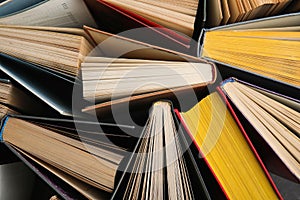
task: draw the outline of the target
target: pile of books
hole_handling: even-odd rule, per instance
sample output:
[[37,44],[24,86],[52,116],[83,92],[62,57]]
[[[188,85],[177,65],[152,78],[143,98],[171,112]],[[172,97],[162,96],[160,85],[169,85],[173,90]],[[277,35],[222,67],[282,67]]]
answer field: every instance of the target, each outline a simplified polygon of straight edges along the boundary
[[168,0],[36,0],[29,1],[17,0],[1,0],[0,5],[0,113],[1,120],[0,150],[4,152],[10,151],[53,189],[55,199],[278,199],[299,197],[300,169],[300,99],[299,95],[300,79],[300,5],[298,0],[270,0],[266,1],[232,0],[184,0],[180,1]]

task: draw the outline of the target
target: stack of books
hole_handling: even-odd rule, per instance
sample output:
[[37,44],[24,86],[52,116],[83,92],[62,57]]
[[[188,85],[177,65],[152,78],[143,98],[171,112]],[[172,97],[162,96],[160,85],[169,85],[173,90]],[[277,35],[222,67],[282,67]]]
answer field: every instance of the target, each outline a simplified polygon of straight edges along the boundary
[[53,189],[53,199],[290,199],[299,198],[300,168],[300,100],[299,96],[300,78],[300,5],[298,0],[239,1],[171,0],[39,0],[30,1],[14,0],[2,0],[0,4],[0,113],[1,120],[0,150],[4,152],[10,151]]

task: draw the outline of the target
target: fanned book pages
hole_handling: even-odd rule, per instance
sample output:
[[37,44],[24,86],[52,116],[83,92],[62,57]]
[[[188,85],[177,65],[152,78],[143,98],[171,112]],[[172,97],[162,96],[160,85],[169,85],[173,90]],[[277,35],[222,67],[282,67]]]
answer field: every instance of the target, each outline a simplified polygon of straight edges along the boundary
[[[178,130],[172,114],[172,108],[170,102],[160,101],[153,104],[149,114],[149,117],[142,133],[142,137],[139,141],[135,151],[129,163],[128,168],[116,190],[111,199],[197,199],[210,199],[207,189],[200,174],[195,171],[191,173],[190,169],[194,167],[189,159],[194,159],[186,157],[185,151],[190,151],[183,146],[182,138],[183,136]],[[197,183],[192,181],[198,179]]]
[[108,192],[112,192],[116,183],[116,174],[120,163],[125,156],[127,147],[121,147],[114,144],[107,138],[111,138],[120,143],[120,141],[129,140],[129,136],[124,135],[118,131],[113,131],[120,126],[129,131],[134,129],[128,126],[105,124],[100,125],[106,126],[109,133],[97,132],[92,128],[100,124],[85,122],[77,122],[82,124],[85,128],[79,131],[71,127],[66,126],[66,120],[54,119],[36,118],[20,116],[8,116],[3,123],[1,131],[1,141],[15,149],[20,150],[34,159],[38,160],[39,164],[44,165],[49,170],[58,175],[61,175],[53,167],[68,174],[74,178],[79,180],[78,185],[67,177],[62,175],[62,178],[72,182],[69,184],[74,184],[82,189],[80,180],[91,186]]
[[268,0],[264,1],[258,0],[215,0],[211,1],[207,1],[207,18],[206,27],[213,27],[245,21],[255,19],[276,15],[280,14],[283,12],[295,12],[300,11],[300,7],[298,1],[299,0]]
[[218,62],[228,64],[234,67],[277,80],[298,87],[300,86],[300,71],[298,70],[300,63],[300,42],[299,44],[300,34],[299,20],[298,25],[289,27],[267,28],[233,30],[225,30],[219,29],[208,31],[205,34],[201,55],[202,57],[214,60]]
[[[266,91],[254,86],[235,79],[229,79],[223,83],[222,82],[221,88],[231,101],[254,128],[260,136],[265,141],[284,164],[293,176],[292,180],[299,183],[300,179],[300,135],[300,105],[299,100],[295,100],[267,91]],[[284,173],[283,169],[275,171],[279,174]],[[277,168],[273,166],[272,168]]]
[[201,60],[194,59],[194,62],[174,61],[161,61],[153,60],[114,58],[96,57],[87,57],[81,65],[83,88],[83,94],[84,98],[91,101],[102,102],[115,99],[159,91],[167,89],[174,89],[188,86],[192,87],[205,85],[213,82],[215,78],[214,66]]
[[177,113],[178,117],[185,126],[188,134],[189,134],[201,155],[218,181],[228,199],[280,199],[281,197],[270,177],[247,136],[235,121],[234,117],[230,113],[222,99],[218,93],[213,93],[203,99],[191,109],[186,112]]
[[64,73],[73,76],[77,76],[81,62],[86,55],[93,49],[93,44],[82,29],[72,28],[39,27],[29,26],[20,26],[0,25],[0,35],[1,41],[0,48],[0,52],[7,54],[26,61],[40,65],[40,66]]
[[[39,2],[35,0],[35,4],[26,9],[16,11],[7,16],[0,17],[0,24],[20,25],[35,26],[43,26],[66,27],[75,27],[80,28],[84,25],[88,25],[90,26],[97,27],[95,22],[83,0],[46,0]],[[33,1],[26,0],[16,2],[14,0],[10,3],[15,3],[21,8],[23,2],[28,2],[33,3]],[[5,4],[8,5],[9,3]],[[1,12],[1,6],[0,9]]]
[[192,37],[194,31],[194,27],[197,23],[196,17],[199,1],[195,0],[174,1],[172,0],[156,0],[152,1],[140,0],[103,0],[103,1],[113,5],[129,11],[141,16],[147,19],[165,27],[171,29],[178,31]]

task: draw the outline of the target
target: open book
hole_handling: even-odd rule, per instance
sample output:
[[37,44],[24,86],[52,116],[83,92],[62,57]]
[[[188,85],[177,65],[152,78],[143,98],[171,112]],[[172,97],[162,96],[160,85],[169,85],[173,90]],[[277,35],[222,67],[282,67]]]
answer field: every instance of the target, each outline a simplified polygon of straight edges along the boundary
[[249,84],[233,78],[225,81],[221,84],[221,88],[232,103],[247,121],[254,129],[252,136],[254,141],[261,141],[256,138],[261,138],[263,142],[260,142],[259,146],[264,146],[259,148],[267,167],[272,171],[280,175],[299,183],[300,177],[299,164],[300,156],[300,148],[299,150],[300,142],[300,123],[299,125],[300,117],[300,104],[298,100],[292,99],[270,91],[265,90],[254,85]]
[[242,198],[275,199],[281,197],[259,157],[251,142],[246,134],[240,124],[235,122],[236,117],[231,115],[220,95],[217,93],[212,93],[203,99],[191,109],[185,112],[176,111],[176,113],[192,141],[192,146],[195,145],[201,156],[207,164],[220,185],[226,197],[230,199],[235,198]]
[[[180,198],[185,199],[236,198],[277,199],[282,197],[279,193],[259,157],[245,133],[234,120],[222,99],[217,93],[213,93],[202,100],[191,109],[186,112],[180,112],[176,109],[174,116],[170,102],[157,102],[152,106],[147,123],[144,128],[143,134],[137,145],[135,153],[131,158],[127,171],[124,175],[113,196],[116,199],[145,199]],[[197,174],[190,168],[195,168],[199,170]],[[202,181],[194,182],[197,177]],[[185,157],[188,155],[192,157]]]
[[[127,34],[134,39],[177,50],[177,51],[186,52],[192,51],[190,47],[191,38],[177,33],[174,31],[164,27],[165,24],[160,25],[151,20],[142,17],[138,15],[114,5],[106,1],[94,0],[32,0],[28,1],[16,0],[11,1],[9,0],[0,6],[0,24],[19,25],[66,27],[72,27],[81,28],[85,25],[95,28],[99,27],[103,30],[116,34],[121,33],[127,30],[139,28],[144,28],[143,34]],[[186,19],[174,20],[169,17],[169,19],[177,24],[180,21],[185,24],[189,24],[187,29],[194,29],[193,26],[194,22],[192,22],[196,15],[198,2],[195,1],[185,9],[193,16],[186,14],[182,14]],[[177,11],[169,10],[174,14],[183,12],[182,11],[181,5],[174,5]],[[195,35],[199,37],[200,28],[197,28]],[[167,2],[167,9],[168,11],[171,4]],[[191,35],[193,30],[188,30]],[[186,27],[180,29],[185,31]],[[152,37],[147,39],[146,35]],[[173,26],[175,29],[180,26]],[[198,27],[198,22],[194,25]],[[187,20],[188,18],[188,22],[183,22]]]
[[[97,188],[108,192],[112,192],[115,186],[116,176],[117,171],[120,164],[126,154],[126,150],[129,148],[128,144],[134,144],[134,140],[120,131],[120,127],[129,131],[133,131],[134,127],[122,125],[118,125],[80,121],[76,121],[57,119],[37,118],[22,116],[8,116],[3,123],[1,131],[1,141],[12,148],[18,151],[23,152],[24,156],[34,161],[65,181],[70,181],[71,186],[79,189],[83,194],[91,192]],[[80,128],[76,130],[73,123],[80,124]],[[98,132],[99,126],[107,133]],[[130,142],[124,145],[124,141]],[[85,187],[86,183],[90,187]],[[74,178],[80,181],[72,180]],[[72,178],[67,177],[72,176]]]
[[212,83],[215,79],[215,70],[213,65],[196,58],[192,61],[161,61],[141,59],[131,59],[96,57],[87,57],[81,65],[83,90],[83,96],[84,98],[93,102],[104,102],[110,100],[156,92],[158,91],[169,90],[185,87],[198,87]]
[[204,34],[203,43],[200,55],[202,57],[213,60],[222,64],[227,64],[233,67],[251,72],[260,75],[264,76],[298,87],[300,86],[300,73],[298,69],[299,63],[299,55],[300,50],[299,46],[300,30],[299,25],[300,14],[294,14],[260,20],[247,23],[221,27],[207,30]]
[[112,199],[193,199],[201,198],[202,199],[211,199],[210,194],[208,192],[202,176],[195,163],[189,150],[184,141],[183,135],[177,131],[177,124],[174,122],[171,110],[171,102],[155,102],[150,111],[149,116],[139,141],[129,161],[129,163],[112,197]]
[[[2,29],[3,41],[0,46],[0,50],[6,54],[1,53],[1,63],[0,67],[11,79],[16,81],[53,108],[61,114],[66,115],[76,114],[72,108],[72,97],[74,87],[81,87],[81,80],[83,81],[84,97],[89,100],[93,100],[94,97],[101,96],[102,104],[99,106],[107,108],[110,104],[108,99],[123,99],[113,104],[118,104],[124,102],[129,102],[131,94],[136,99],[144,99],[146,96],[151,98],[172,93],[174,91],[182,91],[187,88],[198,88],[214,82],[216,73],[214,64],[192,56],[109,33],[85,26],[84,29],[68,28],[24,26],[2,25],[0,29]],[[122,83],[124,76],[128,72],[134,72],[141,76],[139,83],[145,83],[150,80],[154,83],[158,81],[164,81],[163,77],[169,77],[165,85],[157,85],[152,88],[141,89],[135,93],[131,93],[132,89],[124,93],[124,91],[113,98],[112,92],[102,92],[100,88],[93,90],[101,80],[100,73],[121,68],[119,67],[124,65],[122,73],[109,74],[103,81],[108,84],[102,84],[108,87],[112,85],[108,80]],[[129,84],[133,85],[137,83],[137,79],[132,78],[121,87],[124,87]],[[177,74],[178,81],[170,80],[170,74]],[[85,108],[87,105],[83,102],[80,109]],[[56,85],[60,85],[60,90],[56,90]],[[107,89],[114,90],[114,86]],[[81,89],[78,90],[81,96]],[[171,66],[176,66],[173,70]]]

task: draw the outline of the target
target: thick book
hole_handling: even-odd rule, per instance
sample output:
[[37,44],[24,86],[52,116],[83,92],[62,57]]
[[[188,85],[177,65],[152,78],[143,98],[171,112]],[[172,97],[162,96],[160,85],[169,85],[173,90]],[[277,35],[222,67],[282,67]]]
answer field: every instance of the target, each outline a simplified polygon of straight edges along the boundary
[[296,182],[299,183],[299,130],[299,118],[300,104],[299,99],[294,99],[280,94],[234,78],[226,79],[221,85],[220,88],[228,98],[230,103],[244,124],[248,124],[246,129],[250,129],[249,136],[258,150],[267,168],[272,172]]
[[[99,116],[111,110],[112,106],[118,109],[127,104],[136,105],[141,103],[148,108],[149,108],[154,101],[160,98],[173,98],[178,95],[181,96],[188,95],[190,91],[199,90],[215,82],[216,76],[215,66],[212,62],[208,62],[202,59],[168,49],[141,42],[116,35],[108,34],[102,31],[86,27],[85,29],[95,41],[98,46],[81,64],[82,76],[83,83],[93,84],[91,89],[86,88],[85,91],[89,90],[93,92],[87,99],[94,101],[95,105],[85,107],[83,111],[87,113],[94,113],[94,109]],[[97,101],[97,96],[94,89],[99,88],[99,95],[101,92],[101,87],[107,78],[101,77],[102,72],[107,73],[114,69],[122,69],[121,74],[119,70],[114,72],[118,85],[110,89],[117,92],[118,86],[123,87],[123,82],[127,80],[126,85],[130,84],[138,86],[148,87],[148,89],[134,94],[133,89],[129,93],[132,95],[119,95],[114,97],[114,94],[105,96],[112,101]],[[150,80],[152,84],[156,83],[155,90],[148,84]],[[168,77],[169,81],[167,84],[159,82],[167,81],[163,77]],[[177,75],[172,79],[171,74]],[[126,75],[132,76],[128,80]],[[133,78],[138,75],[140,79]],[[104,55],[102,56],[95,56],[94,51],[96,55]],[[199,78],[194,79],[195,75]]]
[[[3,4],[4,13],[10,13],[10,15],[6,15],[0,18],[0,24],[20,25],[43,26],[68,27],[75,27],[80,28],[84,25],[90,26],[94,28],[98,27],[105,31],[117,34],[131,29],[144,27],[143,34],[135,33],[137,34],[128,34],[125,36],[132,36],[132,38],[179,51],[188,53],[191,52],[195,53],[195,48],[190,48],[191,42],[191,38],[178,33],[172,30],[166,28],[131,12],[118,7],[104,1],[88,0],[38,0],[34,1],[13,1]],[[200,28],[197,28],[198,32],[193,35],[199,36]],[[5,9],[9,6],[14,8],[10,9]],[[193,42],[194,47],[197,42]]]
[[201,86],[213,83],[215,79],[215,72],[214,65],[199,59],[194,58],[194,60],[184,61],[170,61],[139,59],[109,58],[103,57],[86,57],[84,61],[81,64],[81,68],[83,91],[83,97],[87,100],[97,103],[134,96],[158,92],[168,89],[173,90],[184,87],[201,87]]
[[177,109],[175,112],[180,122],[183,126],[189,140],[191,149],[196,149],[196,153],[194,153],[196,160],[204,160],[210,171],[216,179],[226,198],[239,198],[278,199],[282,199],[281,195],[275,185],[248,136],[235,114],[231,115],[230,110],[233,109],[229,106],[227,108],[222,95],[215,92],[207,96],[191,109],[185,112],[181,112]]
[[[226,64],[238,69],[247,71],[279,81],[293,86],[299,88],[299,78],[300,76],[297,69],[299,57],[299,48],[297,40],[299,40],[299,13],[295,13],[293,14],[283,15],[275,17],[261,19],[238,24],[219,27],[205,30],[203,33],[202,43],[199,56],[222,64]],[[278,46],[280,46],[280,51],[278,50]]]
[[[125,129],[127,133],[134,132],[134,127],[130,126],[122,125],[99,123],[88,121],[78,121],[49,118],[36,118],[28,116],[7,116],[3,122],[1,134],[1,141],[5,144],[40,176],[47,181],[54,181],[54,183],[47,183],[53,187],[59,187],[55,189],[60,191],[60,185],[51,185],[61,182],[62,192],[66,189],[71,188],[86,197],[90,198],[100,193],[99,189],[108,192],[112,192],[117,182],[117,174],[119,166],[126,155],[126,151],[132,148],[135,143],[135,139],[123,133]],[[99,129],[103,131],[94,131]]]
[[[201,81],[202,79],[197,80],[200,84],[193,85],[193,87],[201,86],[214,81],[215,77],[215,68],[213,64],[198,58],[182,53],[119,36],[85,26],[84,29],[45,27],[19,26],[10,26],[4,25],[0,28],[5,32],[4,41],[15,45],[2,45],[2,51],[11,55],[1,54],[1,70],[7,74],[11,79],[17,82],[43,101],[59,113],[63,115],[77,115],[81,113],[81,109],[87,107],[90,103],[83,101],[78,103],[75,109],[72,105],[73,94],[77,95],[76,101],[80,99],[82,94],[81,81],[81,71],[88,71],[92,69],[81,64],[87,54],[88,56],[85,62],[92,62],[96,66],[105,63],[109,63],[108,60],[112,61],[116,58],[120,57],[125,58],[119,60],[132,67],[130,63],[134,63],[132,59],[150,59],[144,63],[150,62],[157,63],[161,66],[172,63],[188,65],[192,71],[193,65],[188,63],[188,61],[196,64],[199,71],[206,69],[205,80]],[[170,92],[160,91],[158,93],[152,92],[151,97]],[[93,50],[94,42],[98,46]],[[33,48],[34,52],[25,50]],[[94,70],[93,74],[97,73],[100,71]],[[52,54],[56,56],[49,56],[48,53]],[[56,88],[59,84],[60,90]],[[165,64],[163,60],[166,60]],[[9,36],[14,35],[14,37]]]
[[[0,35],[2,42],[0,46],[0,52],[19,58],[31,63],[34,63],[49,69],[73,76],[79,75],[79,69],[81,63],[87,55],[91,56],[135,58],[160,60],[181,61],[185,59],[196,59],[192,56],[176,51],[142,42],[125,37],[117,35],[90,27],[86,26],[82,28],[50,27],[52,26],[35,26],[13,25],[0,25],[1,34]],[[27,50],[31,48],[31,52]]]
[[[136,105],[143,103],[148,109],[154,101],[160,98],[172,98],[176,95],[188,94],[190,93],[185,91],[198,90],[214,82],[216,78],[215,66],[212,62],[208,62],[202,59],[183,53],[142,42],[121,36],[112,34],[99,30],[88,27],[83,28],[98,45],[85,59],[81,65],[82,77],[83,83],[93,84],[94,89],[99,88],[99,93],[101,93],[101,86],[102,84],[101,78],[104,84],[107,78],[101,76],[103,72],[107,73],[122,66],[123,72],[116,76],[118,71],[114,71],[114,77],[120,77],[114,81],[119,81],[119,86],[123,87],[123,82],[127,80],[127,84],[132,84],[144,79],[144,83],[150,80],[153,84],[163,80],[160,75],[168,76],[171,74],[177,74],[178,82],[181,86],[164,85],[164,88],[159,88],[154,91],[149,88],[141,94],[127,95],[122,99],[122,95],[117,98],[112,95],[107,95],[106,98],[112,101],[105,100],[101,102],[97,101],[97,90],[87,88],[83,91],[93,91],[90,96],[86,99],[94,101],[95,105],[89,105],[82,110],[87,113],[94,113],[94,109],[99,116],[110,111],[112,106],[120,108],[128,103]],[[187,75],[191,75],[200,76],[195,83],[189,83],[190,77],[184,78],[185,70]],[[139,75],[140,79],[126,79],[126,75],[131,73]],[[177,65],[179,67],[185,66],[183,71],[176,71],[176,68],[168,67],[169,66]],[[198,73],[187,73],[191,70],[196,70]],[[143,81],[138,84],[142,86]],[[110,89],[114,90],[114,86]],[[129,73],[124,73],[125,71]]]
[[[212,78],[209,80],[204,80],[199,79],[195,80],[197,84],[189,84],[187,79],[186,81],[180,78],[178,79],[179,83],[183,83],[184,85],[177,87],[166,87],[156,91],[145,92],[141,94],[131,95],[122,98],[114,98],[114,90],[118,93],[118,86],[112,89],[113,91],[110,100],[97,103],[93,105],[87,106],[81,110],[88,114],[96,115],[101,118],[104,116],[110,116],[115,111],[119,113],[127,112],[130,110],[137,111],[150,108],[152,104],[156,101],[160,99],[167,99],[171,100],[175,102],[182,101],[188,104],[190,104],[189,98],[184,97],[190,96],[198,99],[197,93],[199,91],[206,91],[211,84],[214,83],[216,76],[215,66],[210,64],[203,68],[204,69],[208,69],[207,73],[207,77]],[[151,80],[151,84],[158,83],[158,86],[162,86],[159,84],[161,80],[157,80],[159,81],[153,82]],[[199,67],[199,71],[196,73],[205,74],[201,71],[202,67]],[[120,79],[120,82],[126,81],[126,79]],[[149,83],[145,82],[146,87]],[[94,100],[97,98],[93,98]],[[122,84],[119,85],[122,86]]]

